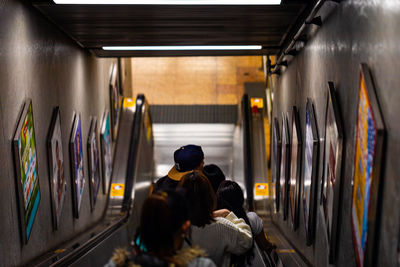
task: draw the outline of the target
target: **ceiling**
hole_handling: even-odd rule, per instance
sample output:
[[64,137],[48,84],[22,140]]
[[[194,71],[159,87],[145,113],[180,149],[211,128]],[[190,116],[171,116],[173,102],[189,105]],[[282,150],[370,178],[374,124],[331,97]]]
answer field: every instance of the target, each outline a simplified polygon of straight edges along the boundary
[[[52,0],[33,1],[33,5],[81,46],[92,51],[95,55],[103,57],[128,56],[155,56],[188,55],[227,55],[277,54],[296,32],[312,8],[314,1],[307,1],[283,0],[280,6],[179,6],[131,5],[55,5]],[[178,52],[134,51],[103,51],[102,46],[132,46],[177,45],[262,45],[264,49],[257,51],[182,51]]]

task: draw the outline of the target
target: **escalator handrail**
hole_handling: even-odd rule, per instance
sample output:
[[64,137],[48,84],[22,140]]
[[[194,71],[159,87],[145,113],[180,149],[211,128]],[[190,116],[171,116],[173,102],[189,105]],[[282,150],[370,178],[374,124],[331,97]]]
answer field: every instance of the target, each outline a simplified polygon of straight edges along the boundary
[[145,97],[143,94],[139,94],[136,99],[136,105],[134,117],[134,121],[132,127],[132,137],[130,142],[130,146],[128,158],[128,162],[134,164],[128,164],[127,168],[124,195],[122,205],[121,212],[128,213],[127,215],[129,216],[129,214],[132,198],[131,199],[133,189],[135,172],[137,167],[136,162],[138,156],[139,141],[141,133],[141,127],[143,120],[144,115],[143,108],[145,105]]
[[253,171],[252,164],[253,160],[252,153],[252,143],[251,138],[252,134],[250,105],[249,102],[249,96],[245,93],[242,98],[242,103],[241,107],[243,126],[243,138],[244,174],[244,179],[247,196],[248,207],[251,212],[254,208],[253,201],[254,198],[253,193]]

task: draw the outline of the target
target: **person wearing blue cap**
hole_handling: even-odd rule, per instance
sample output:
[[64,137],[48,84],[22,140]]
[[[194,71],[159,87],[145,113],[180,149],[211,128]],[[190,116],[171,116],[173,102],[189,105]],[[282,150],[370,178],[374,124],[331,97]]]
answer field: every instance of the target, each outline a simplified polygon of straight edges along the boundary
[[169,174],[159,179],[156,183],[152,192],[156,192],[162,190],[174,190],[177,186],[182,177],[186,174],[194,170],[202,171],[204,164],[204,155],[201,146],[191,144],[181,147],[174,152],[174,160],[175,164],[168,173]]

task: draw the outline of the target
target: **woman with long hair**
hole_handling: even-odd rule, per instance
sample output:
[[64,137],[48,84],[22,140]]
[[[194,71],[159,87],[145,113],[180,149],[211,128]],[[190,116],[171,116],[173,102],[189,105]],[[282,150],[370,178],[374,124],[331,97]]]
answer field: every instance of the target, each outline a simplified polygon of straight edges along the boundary
[[215,264],[209,259],[204,257],[206,254],[204,250],[190,247],[181,249],[185,238],[188,234],[190,227],[189,213],[183,196],[176,192],[165,192],[161,191],[154,194],[147,198],[142,208],[140,224],[137,237],[135,241],[135,248],[130,252],[120,249],[115,252],[107,267],[120,266],[165,267],[169,267],[173,266],[178,267],[215,267]]
[[[228,209],[232,211],[240,218],[244,219],[251,227],[252,232],[255,240],[259,248],[264,250],[268,252],[272,249],[276,247],[266,239],[265,234],[263,228],[263,222],[261,218],[254,212],[250,212],[246,213],[243,207],[244,203],[244,197],[243,192],[241,188],[236,182],[229,180],[224,180],[219,186],[217,193],[217,201],[218,203],[217,208],[222,209]],[[238,266],[242,266],[244,264],[251,265],[252,255],[253,253],[250,251],[245,255],[241,257],[237,257],[234,259],[237,263]]]
[[246,224],[244,220],[237,218],[235,214],[225,209],[215,211],[216,205],[216,197],[209,180],[201,173],[195,171],[185,175],[179,183],[177,188],[184,188],[186,192],[186,200],[189,206],[189,217],[192,223],[191,232],[191,240],[192,244],[196,245],[205,250],[210,258],[219,266],[225,267],[231,265],[230,258],[231,254],[237,255],[241,255],[251,248],[253,241],[250,226]]

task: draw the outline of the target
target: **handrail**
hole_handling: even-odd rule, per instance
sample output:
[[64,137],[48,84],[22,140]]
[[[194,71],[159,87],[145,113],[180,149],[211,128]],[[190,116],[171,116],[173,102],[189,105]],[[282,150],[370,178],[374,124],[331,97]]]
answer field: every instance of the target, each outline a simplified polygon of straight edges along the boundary
[[251,136],[252,136],[251,129],[251,116],[249,100],[249,96],[245,93],[242,98],[242,103],[241,107],[243,127],[243,147],[244,169],[244,179],[247,196],[248,207],[251,212],[254,208],[253,199],[254,201],[253,188],[253,172],[252,163],[253,161],[251,143],[252,145]]
[[145,104],[145,98],[143,94],[139,94],[136,100],[136,105],[134,121],[132,127],[132,137],[130,143],[130,148],[128,158],[128,162],[132,162],[136,164],[128,164],[127,169],[124,196],[122,204],[121,212],[128,212],[129,214],[132,198],[132,192],[134,181],[134,179],[128,179],[134,177],[136,166],[138,151],[140,134],[141,130],[141,125],[143,118],[144,113],[143,107]]

